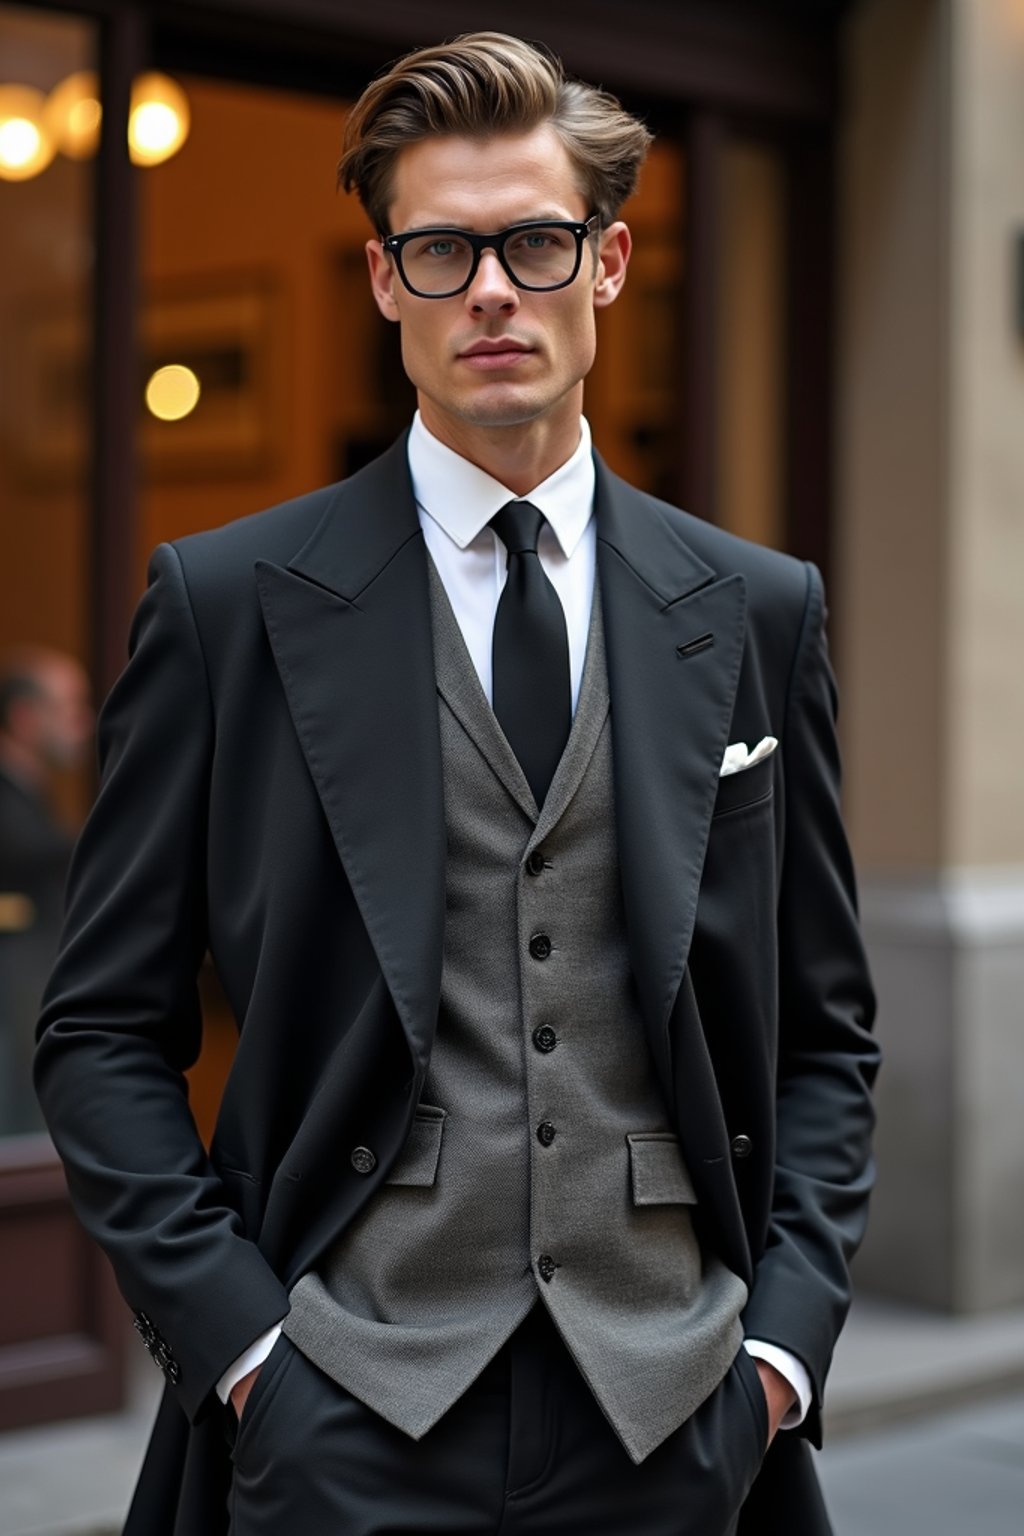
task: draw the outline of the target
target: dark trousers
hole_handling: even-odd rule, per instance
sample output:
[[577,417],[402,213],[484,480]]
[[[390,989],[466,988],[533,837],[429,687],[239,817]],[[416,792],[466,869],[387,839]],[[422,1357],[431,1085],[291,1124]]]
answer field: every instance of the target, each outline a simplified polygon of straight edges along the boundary
[[767,1436],[767,1409],[755,1366],[742,1349],[720,1386],[695,1414],[638,1466],[633,1464],[602,1413],[542,1306],[538,1305],[468,1391],[421,1441],[412,1441],[327,1377],[282,1335],[258,1377],[234,1439],[230,1536],[402,1536],[431,1532],[443,1536],[698,1536],[732,1536],[741,1504],[762,1460]]

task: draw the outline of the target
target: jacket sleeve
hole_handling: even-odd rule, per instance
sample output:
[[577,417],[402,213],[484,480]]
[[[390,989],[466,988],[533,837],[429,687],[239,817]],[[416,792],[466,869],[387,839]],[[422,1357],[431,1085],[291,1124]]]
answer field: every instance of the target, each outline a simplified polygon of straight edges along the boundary
[[205,876],[207,803],[214,725],[205,664],[179,557],[167,544],[158,547],[150,561],[149,584],[133,619],[127,664],[99,717],[100,791],[72,857],[60,950],[42,1001],[35,1061],[36,1087],[79,1219],[108,1255],[140,1331],[193,1421],[207,1411],[216,1379],[255,1337],[289,1311],[286,1291],[254,1244],[246,1239],[196,1131],[183,1074],[199,1054],[202,1024],[195,978],[206,946]]
[[785,785],[784,826],[778,914],[779,1006],[774,1187],[766,1247],[757,1265],[744,1323],[747,1334],[790,1350],[807,1365],[815,1398],[801,1431],[820,1445],[823,1382],[850,1302],[849,1261],[863,1234],[874,1171],[870,1145],[874,1122],[871,1090],[880,1058],[872,1033],[875,1003],[859,929],[853,867],[840,813],[840,769],[835,729],[836,693],[825,640],[825,609],[820,575],[808,565],[806,606],[791,675],[781,741]]

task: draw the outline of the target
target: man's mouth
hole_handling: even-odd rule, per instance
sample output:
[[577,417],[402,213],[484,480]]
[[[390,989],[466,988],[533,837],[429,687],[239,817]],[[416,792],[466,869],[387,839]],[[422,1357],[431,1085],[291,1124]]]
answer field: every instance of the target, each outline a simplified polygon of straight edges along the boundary
[[510,338],[498,338],[494,339],[482,339],[473,343],[458,354],[460,359],[477,371],[497,370],[518,365],[526,358],[532,355],[533,349]]

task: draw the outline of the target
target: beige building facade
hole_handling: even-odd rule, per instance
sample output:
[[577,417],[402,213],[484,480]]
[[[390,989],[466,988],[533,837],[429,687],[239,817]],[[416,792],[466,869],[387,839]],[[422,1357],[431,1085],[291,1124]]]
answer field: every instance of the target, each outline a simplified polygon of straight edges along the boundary
[[847,17],[843,53],[845,99],[841,135],[837,416],[837,560],[833,588],[842,679],[848,815],[861,875],[864,920],[878,983],[887,1063],[880,1086],[879,1179],[871,1230],[858,1267],[862,1286],[954,1310],[975,1311],[1024,1301],[1024,851],[1024,328],[1019,247],[1024,229],[1024,4],[1019,0],[863,0]]

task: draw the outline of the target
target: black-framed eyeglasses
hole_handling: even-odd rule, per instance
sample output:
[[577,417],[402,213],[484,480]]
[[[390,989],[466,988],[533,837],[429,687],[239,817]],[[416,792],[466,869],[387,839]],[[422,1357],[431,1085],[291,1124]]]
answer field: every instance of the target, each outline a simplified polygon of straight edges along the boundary
[[580,270],[584,241],[597,230],[600,215],[594,214],[586,222],[562,221],[533,221],[517,224],[497,233],[478,234],[456,229],[428,228],[380,237],[383,249],[394,257],[400,277],[408,290],[418,297],[450,298],[466,290],[475,277],[483,251],[492,248],[511,281],[521,289],[537,292],[551,291],[571,285]]

